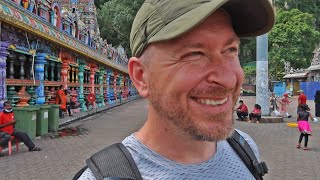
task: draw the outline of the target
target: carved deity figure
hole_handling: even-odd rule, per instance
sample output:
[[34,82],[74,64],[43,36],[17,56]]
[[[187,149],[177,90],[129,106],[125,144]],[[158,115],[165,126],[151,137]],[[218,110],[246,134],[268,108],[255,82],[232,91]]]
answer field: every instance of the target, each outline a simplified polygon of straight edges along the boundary
[[107,41],[105,38],[102,42],[102,48],[101,52],[106,55],[107,55],[108,49],[107,50],[108,46]]
[[319,65],[320,63],[320,48],[318,48],[314,53],[314,54],[311,65]]
[[286,75],[287,74],[288,74],[290,70],[290,68],[291,66],[289,61],[285,61],[284,65],[286,65],[284,67]]
[[32,12],[33,12],[35,4],[35,0],[30,0],[30,4],[28,10]]
[[72,36],[75,37],[76,33],[76,28],[74,24],[72,22],[71,27]]
[[29,7],[30,0],[22,0],[23,7],[26,9],[30,8]]
[[18,102],[16,106],[19,107],[29,106],[29,104],[27,102],[30,100],[31,96],[27,93],[26,88],[25,86],[22,86],[20,90],[17,94],[18,97],[19,95],[19,99]]
[[290,73],[294,73],[294,70],[292,66],[290,69]]
[[58,11],[59,10],[55,9],[53,15],[53,25],[57,27],[58,23],[57,25],[58,19]]

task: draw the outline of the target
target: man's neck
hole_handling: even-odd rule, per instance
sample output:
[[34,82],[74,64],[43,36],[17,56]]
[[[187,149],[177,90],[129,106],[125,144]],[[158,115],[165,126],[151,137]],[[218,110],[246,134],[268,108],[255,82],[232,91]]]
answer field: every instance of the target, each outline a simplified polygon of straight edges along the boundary
[[198,141],[193,138],[188,134],[179,129],[172,123],[168,120],[160,118],[156,116],[149,112],[147,121],[144,125],[135,135],[137,139],[149,148],[159,154],[169,159],[182,164],[189,164],[200,163],[208,160],[215,154],[216,150],[216,142]]

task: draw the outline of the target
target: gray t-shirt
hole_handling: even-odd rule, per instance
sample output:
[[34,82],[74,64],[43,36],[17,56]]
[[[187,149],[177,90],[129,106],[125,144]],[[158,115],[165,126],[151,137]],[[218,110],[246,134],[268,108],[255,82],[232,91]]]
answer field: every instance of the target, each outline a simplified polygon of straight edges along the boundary
[[[136,139],[133,134],[125,138],[122,142],[128,149],[137,165],[138,168],[143,178],[147,180],[183,180],[210,180],[214,179],[233,180],[237,179],[246,180],[253,180],[255,179],[245,165],[226,140],[220,141],[217,144],[217,150],[213,157],[208,160],[208,161],[196,164],[180,164],[164,157],[151,150]],[[258,148],[252,139],[246,134],[240,131],[239,132],[247,141],[253,150],[259,160]],[[78,180],[96,180],[91,170],[87,169]]]

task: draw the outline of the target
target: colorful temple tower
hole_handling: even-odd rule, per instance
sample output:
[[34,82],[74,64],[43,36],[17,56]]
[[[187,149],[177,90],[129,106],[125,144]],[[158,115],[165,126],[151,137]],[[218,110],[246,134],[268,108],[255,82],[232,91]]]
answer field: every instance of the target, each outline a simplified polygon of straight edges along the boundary
[[[120,46],[116,48],[108,44],[106,39],[101,39],[99,27],[97,22],[96,11],[93,0],[2,0],[0,3],[0,71],[2,72],[0,76],[0,101],[10,100],[17,106],[50,104],[55,103],[54,99],[56,89],[61,85],[68,90],[79,110],[85,111],[89,108],[100,107],[107,105],[111,105],[121,97],[122,99],[129,98],[137,94],[131,83],[127,70],[127,66],[128,60],[124,48]],[[88,96],[93,94],[96,97],[94,102],[88,101]],[[30,96],[30,98],[23,100],[21,94]],[[3,104],[0,102],[0,109]]]

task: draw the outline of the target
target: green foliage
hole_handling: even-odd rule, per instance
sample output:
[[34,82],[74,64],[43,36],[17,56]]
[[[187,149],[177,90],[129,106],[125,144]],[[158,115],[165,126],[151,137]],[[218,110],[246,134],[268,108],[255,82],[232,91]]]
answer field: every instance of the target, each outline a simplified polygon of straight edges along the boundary
[[316,21],[315,22],[316,26],[319,31],[320,27],[320,1],[318,0],[273,0],[276,7],[283,10],[299,9],[300,11],[315,15],[314,16]]
[[94,3],[96,7],[100,9],[103,4],[108,1],[111,1],[109,0],[94,0]]
[[243,66],[243,71],[245,76],[247,77],[251,76],[255,76],[256,74],[256,67],[246,66],[244,68]]
[[306,68],[310,66],[310,62],[312,58],[314,49],[319,41],[320,35],[318,31],[316,31],[314,24],[315,20],[312,14],[304,13],[296,9],[293,9],[289,11],[284,11],[282,10],[278,11],[276,23],[272,30],[269,34],[269,67],[270,73],[273,77],[277,77],[276,81],[283,75],[284,67],[284,61],[290,61],[292,68]]
[[[116,47],[121,44],[125,49],[129,58],[131,54],[130,49],[130,40],[129,42],[131,27],[132,23],[137,12],[141,6],[144,1],[145,0],[108,0],[101,7],[98,11],[97,17],[100,29],[101,37],[108,40],[108,44],[112,44],[115,48]],[[100,0],[100,2],[102,1],[104,0]]]
[[240,48],[239,57],[241,64],[248,63],[246,62],[251,62],[256,60],[256,38],[243,38],[242,40],[241,38],[241,43]]

